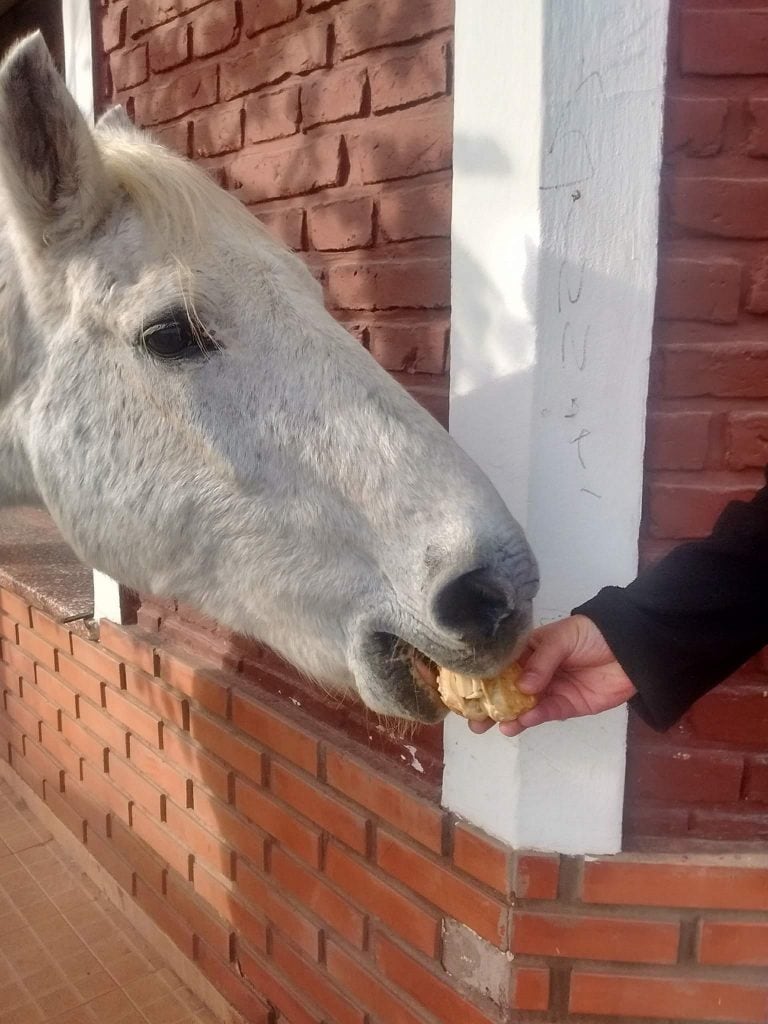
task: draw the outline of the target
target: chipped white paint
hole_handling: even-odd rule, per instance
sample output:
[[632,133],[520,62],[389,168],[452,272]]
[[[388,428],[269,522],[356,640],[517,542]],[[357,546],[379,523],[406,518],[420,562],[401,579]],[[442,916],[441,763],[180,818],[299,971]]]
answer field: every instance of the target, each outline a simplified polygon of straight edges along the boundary
[[[486,470],[526,529],[543,571],[537,621],[557,619],[604,584],[627,582],[636,573],[646,395],[656,271],[658,185],[668,0],[593,0],[588,4],[535,0],[519,9],[503,0],[492,0],[484,18],[478,20],[473,0],[458,0],[456,28],[456,141],[454,191],[454,263],[451,431]],[[447,724],[443,803],[513,845],[575,853],[615,852],[620,848],[625,757],[626,712],[621,709],[592,718],[539,728],[514,741],[494,733],[475,738],[454,715]]]

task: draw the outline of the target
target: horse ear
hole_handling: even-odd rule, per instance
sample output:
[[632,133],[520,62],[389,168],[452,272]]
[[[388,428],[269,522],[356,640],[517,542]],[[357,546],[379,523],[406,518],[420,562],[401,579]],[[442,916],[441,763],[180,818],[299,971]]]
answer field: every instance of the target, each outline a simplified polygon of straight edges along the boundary
[[137,130],[124,108],[119,104],[113,106],[100,116],[95,127],[98,131],[113,134],[135,133]]
[[41,35],[38,31],[12,49],[0,68],[0,180],[9,202],[9,212],[32,241],[38,244],[52,244],[58,238],[87,234],[105,214],[111,198],[111,191],[91,130],[56,69]]

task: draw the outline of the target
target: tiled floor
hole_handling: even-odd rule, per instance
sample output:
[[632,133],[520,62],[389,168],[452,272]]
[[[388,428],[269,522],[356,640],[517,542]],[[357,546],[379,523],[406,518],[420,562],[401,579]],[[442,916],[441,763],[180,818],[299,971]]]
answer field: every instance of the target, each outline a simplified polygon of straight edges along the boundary
[[0,1024],[184,1024],[216,1024],[215,1019],[139,936],[131,926],[65,856],[57,844],[6,784],[0,779]]

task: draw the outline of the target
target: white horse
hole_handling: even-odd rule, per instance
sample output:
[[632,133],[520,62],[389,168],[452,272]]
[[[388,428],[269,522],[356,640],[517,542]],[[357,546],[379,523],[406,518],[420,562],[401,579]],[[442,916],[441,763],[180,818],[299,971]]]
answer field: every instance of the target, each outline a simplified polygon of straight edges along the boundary
[[441,428],[324,309],[320,289],[301,261],[271,238],[249,212],[198,169],[152,141],[116,109],[91,130],[64,86],[38,34],[13,48],[0,70],[0,501],[41,501],[81,559],[140,591],[176,596],[232,628],[271,645],[304,672],[342,691],[354,690],[375,711],[429,722],[443,716],[428,662],[471,673],[491,673],[507,660],[528,625],[538,572],[524,535],[487,479]]

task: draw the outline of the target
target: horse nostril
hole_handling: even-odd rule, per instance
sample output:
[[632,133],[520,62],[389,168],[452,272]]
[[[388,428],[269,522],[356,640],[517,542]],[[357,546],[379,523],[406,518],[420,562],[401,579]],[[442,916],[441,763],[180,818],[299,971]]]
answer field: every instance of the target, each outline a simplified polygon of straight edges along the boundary
[[490,570],[481,567],[455,578],[440,590],[434,600],[434,615],[437,622],[445,628],[458,632],[467,640],[489,640],[495,635],[501,623],[514,613],[514,609],[505,593],[495,580]]

